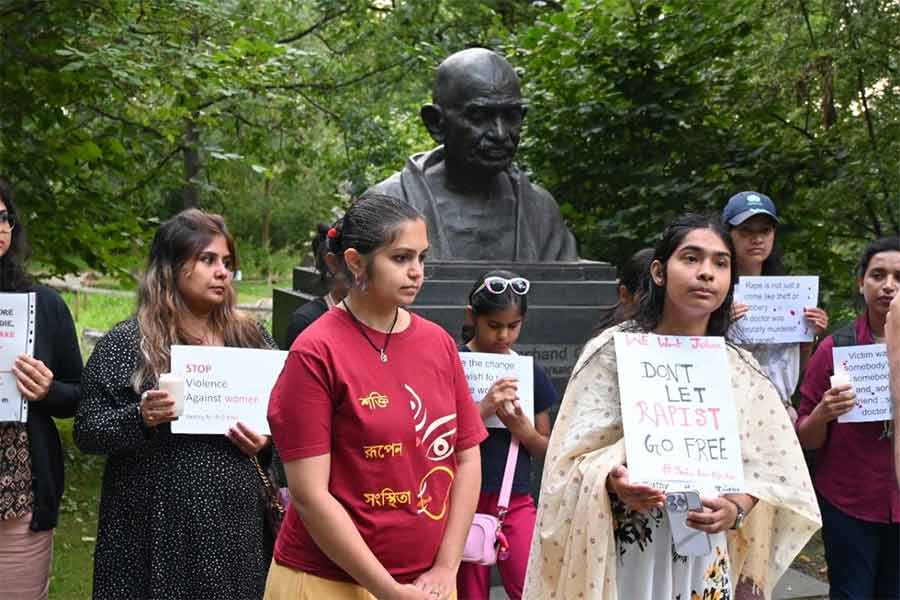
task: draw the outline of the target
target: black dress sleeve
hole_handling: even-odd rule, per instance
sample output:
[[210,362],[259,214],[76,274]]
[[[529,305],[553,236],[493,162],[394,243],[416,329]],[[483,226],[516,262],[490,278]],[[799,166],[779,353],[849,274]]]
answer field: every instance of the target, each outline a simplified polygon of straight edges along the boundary
[[97,344],[84,370],[82,382],[82,398],[75,417],[74,430],[74,439],[80,450],[87,453],[112,455],[136,450],[153,438],[155,432],[145,427],[138,410],[139,396],[132,387],[131,378],[137,367],[138,346],[137,323],[132,319],[117,326],[103,337]]
[[40,300],[48,303],[47,319],[38,326],[37,335],[48,336],[49,342],[53,347],[52,358],[47,366],[53,373],[53,378],[47,395],[41,400],[30,404],[29,410],[42,411],[55,418],[68,418],[74,416],[78,406],[81,394],[81,380],[83,365],[74,322],[67,306],[58,293],[51,289],[42,287],[38,293]]

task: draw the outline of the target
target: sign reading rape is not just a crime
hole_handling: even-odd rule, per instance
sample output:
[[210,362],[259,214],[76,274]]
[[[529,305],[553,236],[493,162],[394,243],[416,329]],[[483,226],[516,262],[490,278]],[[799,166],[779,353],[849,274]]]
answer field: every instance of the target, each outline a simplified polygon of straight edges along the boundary
[[239,420],[260,435],[270,433],[267,417],[267,410],[270,393],[282,369],[287,355],[285,351],[226,347],[175,346],[171,349],[171,373],[183,374],[185,385],[184,414],[177,420],[172,422],[172,432],[179,434],[223,434]]
[[732,399],[728,360],[724,339],[719,337],[660,336],[649,334],[616,333],[615,341],[628,471],[631,480],[669,491],[694,490],[707,494],[740,492],[743,488],[743,466],[735,406]]

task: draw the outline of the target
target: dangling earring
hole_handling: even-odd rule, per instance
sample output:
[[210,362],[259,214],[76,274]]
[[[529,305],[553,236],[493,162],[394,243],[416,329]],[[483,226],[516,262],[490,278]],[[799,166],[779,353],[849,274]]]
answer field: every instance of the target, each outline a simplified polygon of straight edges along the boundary
[[365,293],[367,290],[367,281],[361,273],[357,273],[354,277],[356,286],[361,291]]

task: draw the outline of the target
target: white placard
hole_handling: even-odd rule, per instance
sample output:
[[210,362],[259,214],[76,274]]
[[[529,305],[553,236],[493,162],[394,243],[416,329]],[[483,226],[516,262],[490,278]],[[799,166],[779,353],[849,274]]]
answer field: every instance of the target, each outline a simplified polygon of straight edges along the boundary
[[[477,402],[481,401],[495,381],[503,377],[511,376],[518,378],[518,388],[517,393],[520,405],[524,413],[533,424],[534,420],[534,400],[533,361],[532,357],[513,354],[502,354],[471,352],[461,352],[460,357],[473,399]],[[493,416],[485,421],[485,427],[506,428],[497,416]]]
[[818,276],[771,276],[747,277],[741,276],[733,292],[735,301],[748,305],[749,309],[748,313],[734,324],[739,328],[739,338],[750,343],[765,343],[772,344],[808,342],[814,339],[815,332],[813,327],[804,317],[803,308],[817,306],[819,280]]
[[36,301],[36,293],[0,293],[0,421],[27,422],[28,403],[19,392],[11,370],[18,356],[22,354],[33,356]]
[[239,420],[258,434],[270,434],[267,418],[267,409],[271,390],[281,372],[288,353],[284,351],[225,347],[193,346],[175,346],[171,350],[171,373],[183,375],[185,383],[185,413],[177,420],[172,422],[172,432],[179,434],[223,434]]
[[889,387],[889,369],[885,344],[872,344],[868,345],[835,347],[832,351],[835,376],[839,378],[842,374],[852,386],[856,396],[855,406],[847,413],[838,417],[838,422],[844,423],[851,422],[884,421],[892,418],[892,406]]
[[697,490],[704,494],[740,493],[744,486],[742,456],[724,337],[706,337],[660,336],[649,334],[615,333],[615,340],[627,463],[630,479],[669,491]]

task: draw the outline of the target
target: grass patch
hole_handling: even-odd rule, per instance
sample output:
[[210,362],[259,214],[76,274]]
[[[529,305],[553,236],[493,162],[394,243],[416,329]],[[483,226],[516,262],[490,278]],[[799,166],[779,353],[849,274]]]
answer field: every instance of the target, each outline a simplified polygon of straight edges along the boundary
[[93,564],[93,554],[96,537],[101,482],[105,458],[101,456],[83,454],[76,448],[72,438],[72,419],[56,420],[62,441],[65,460],[65,493],[61,502],[59,523],[55,533],[53,571],[51,577],[49,598],[56,600],[72,600],[89,599],[91,595]]

